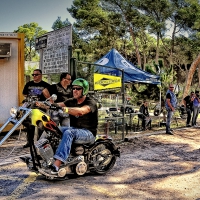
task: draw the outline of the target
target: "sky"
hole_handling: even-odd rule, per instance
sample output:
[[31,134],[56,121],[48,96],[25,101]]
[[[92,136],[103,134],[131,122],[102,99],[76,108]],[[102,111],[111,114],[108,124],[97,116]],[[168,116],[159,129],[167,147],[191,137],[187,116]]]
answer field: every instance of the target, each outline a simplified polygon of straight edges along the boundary
[[42,27],[44,31],[45,30],[49,32],[52,31],[52,26],[58,17],[61,17],[61,20],[65,22],[66,18],[73,24],[75,21],[71,16],[67,9],[71,7],[73,0],[0,0],[1,3],[0,8],[0,32],[13,32],[13,31],[18,29],[18,27],[28,23],[34,22],[38,23],[38,26]]

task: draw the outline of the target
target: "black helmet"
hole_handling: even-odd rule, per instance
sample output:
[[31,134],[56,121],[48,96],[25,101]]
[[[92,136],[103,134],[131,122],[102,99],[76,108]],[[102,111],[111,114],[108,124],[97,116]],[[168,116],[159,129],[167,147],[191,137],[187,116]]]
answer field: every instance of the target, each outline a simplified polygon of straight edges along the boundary
[[72,85],[76,85],[82,87],[83,89],[83,94],[81,95],[87,95],[89,90],[89,84],[85,79],[81,78],[78,78],[74,80],[72,84]]

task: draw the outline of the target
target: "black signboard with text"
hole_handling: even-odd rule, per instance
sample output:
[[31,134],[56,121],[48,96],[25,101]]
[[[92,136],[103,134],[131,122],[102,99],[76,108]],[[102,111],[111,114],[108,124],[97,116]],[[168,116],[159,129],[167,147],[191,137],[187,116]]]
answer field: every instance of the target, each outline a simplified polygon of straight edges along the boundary
[[44,48],[46,48],[47,44],[47,40],[48,36],[46,35],[44,36],[42,36],[38,38],[36,38],[35,45],[35,49],[38,50]]

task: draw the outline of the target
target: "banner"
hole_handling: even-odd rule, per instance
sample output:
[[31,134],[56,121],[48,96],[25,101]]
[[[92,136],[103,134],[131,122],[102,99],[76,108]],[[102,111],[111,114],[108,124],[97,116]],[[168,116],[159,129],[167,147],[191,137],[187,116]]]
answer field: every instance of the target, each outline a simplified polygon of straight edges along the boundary
[[68,54],[68,47],[72,45],[72,25],[53,31],[49,32],[46,34],[38,38],[36,38],[36,44],[35,46],[36,50],[40,50],[40,54],[41,58],[40,63],[40,67],[43,73],[43,74],[47,74],[60,73],[69,71]]
[[94,73],[94,90],[108,90],[106,91],[112,90],[117,88],[121,88],[122,84],[121,81],[121,77],[108,75],[102,74],[100,74]]

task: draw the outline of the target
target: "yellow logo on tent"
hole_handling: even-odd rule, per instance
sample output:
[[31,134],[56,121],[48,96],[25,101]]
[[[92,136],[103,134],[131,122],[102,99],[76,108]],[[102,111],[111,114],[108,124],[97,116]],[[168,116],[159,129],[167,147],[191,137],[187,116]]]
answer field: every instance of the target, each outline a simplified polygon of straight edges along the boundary
[[121,81],[121,77],[113,76],[109,75],[101,74],[94,73],[94,90],[104,90],[117,88],[121,88],[122,84]]

